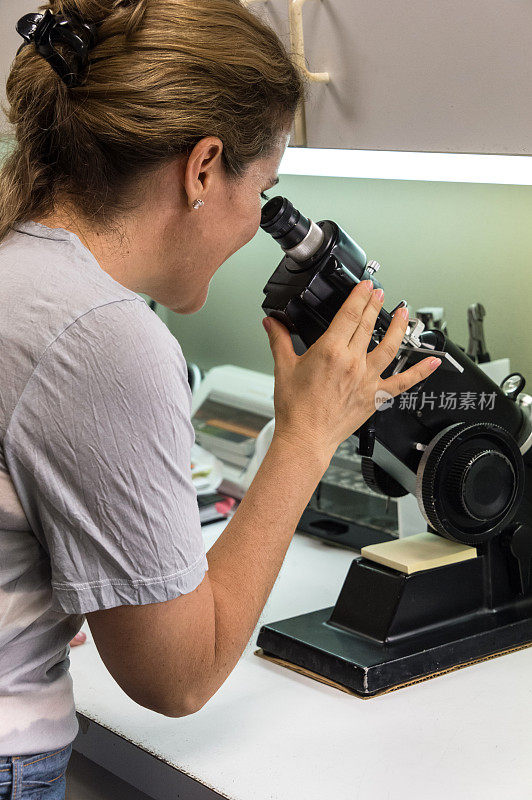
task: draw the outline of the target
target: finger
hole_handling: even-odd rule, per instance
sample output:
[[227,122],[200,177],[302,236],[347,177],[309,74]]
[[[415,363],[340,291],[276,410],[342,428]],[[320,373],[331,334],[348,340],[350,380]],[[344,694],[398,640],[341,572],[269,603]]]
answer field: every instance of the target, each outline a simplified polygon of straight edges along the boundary
[[428,357],[405,371],[389,377],[382,382],[381,388],[392,396],[396,396],[406,391],[421,381],[425,379],[437,369],[441,363],[441,359],[433,357]]
[[359,324],[351,339],[349,346],[354,355],[366,355],[370,341],[374,331],[376,320],[383,303],[384,293],[382,289],[376,289],[371,294],[370,299],[364,310]]
[[327,331],[323,336],[327,338],[334,338],[347,345],[348,345],[361,320],[365,308],[370,299],[373,286],[372,281],[368,280],[360,282],[356,285],[342,305],[331,322]]
[[408,309],[405,307],[400,307],[394,314],[391,322],[386,333],[379,344],[368,354],[367,361],[368,366],[380,375],[395,357],[402,342],[408,325]]
[[269,342],[273,357],[276,364],[291,360],[296,357],[290,335],[286,327],[280,322],[272,317],[265,317],[262,322],[269,338]]
[[85,643],[86,639],[87,638],[85,633],[80,631],[74,637],[71,641],[70,643],[70,647],[73,647],[81,645]]

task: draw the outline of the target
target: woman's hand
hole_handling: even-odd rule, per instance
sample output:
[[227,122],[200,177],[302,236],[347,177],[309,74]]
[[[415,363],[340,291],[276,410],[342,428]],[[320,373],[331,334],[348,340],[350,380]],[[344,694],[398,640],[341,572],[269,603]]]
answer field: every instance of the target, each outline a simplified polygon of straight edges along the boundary
[[323,454],[329,461],[339,444],[356,431],[376,410],[376,392],[381,391],[397,396],[428,376],[440,365],[441,359],[428,357],[405,371],[383,380],[380,376],[396,355],[408,325],[408,313],[406,308],[398,308],[382,341],[368,354],[368,348],[378,314],[383,302],[383,290],[374,290],[371,281],[363,281],[356,286],[343,304],[325,333],[301,357],[295,354],[288,330],[278,321],[269,317],[262,321],[268,334],[275,363],[275,438],[281,438],[292,446]]

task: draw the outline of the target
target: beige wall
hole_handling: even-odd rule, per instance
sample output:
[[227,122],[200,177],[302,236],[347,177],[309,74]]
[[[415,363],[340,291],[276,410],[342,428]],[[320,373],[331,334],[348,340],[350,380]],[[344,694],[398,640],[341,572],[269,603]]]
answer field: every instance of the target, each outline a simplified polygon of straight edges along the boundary
[[[38,10],[38,1],[34,7],[26,0],[1,0],[0,47],[0,101],[4,106],[5,100],[5,84],[13,58],[23,41],[16,31],[15,26],[19,18],[25,14]],[[5,132],[8,126],[3,112],[0,116],[0,132]]]

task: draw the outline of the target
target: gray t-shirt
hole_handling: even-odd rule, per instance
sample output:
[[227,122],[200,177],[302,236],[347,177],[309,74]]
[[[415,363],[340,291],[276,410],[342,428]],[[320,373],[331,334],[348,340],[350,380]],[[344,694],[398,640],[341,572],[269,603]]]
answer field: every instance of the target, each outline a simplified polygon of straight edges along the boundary
[[0,576],[0,755],[24,755],[60,748],[71,742],[77,731],[69,668],[68,643],[81,625],[84,613],[121,605],[137,605],[171,600],[198,587],[207,567],[195,491],[191,480],[190,451],[193,440],[186,366],[179,344],[142,299],[112,279],[73,233],[31,222],[18,225],[0,244]]

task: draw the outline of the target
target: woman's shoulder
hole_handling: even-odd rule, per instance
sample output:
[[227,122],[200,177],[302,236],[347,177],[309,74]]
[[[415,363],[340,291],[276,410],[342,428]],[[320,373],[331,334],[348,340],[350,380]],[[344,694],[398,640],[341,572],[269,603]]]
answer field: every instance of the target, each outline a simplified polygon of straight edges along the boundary
[[17,224],[0,245],[0,298],[6,303],[16,303],[31,309],[34,316],[43,308],[50,316],[50,304],[53,300],[54,319],[78,316],[92,306],[97,306],[106,302],[134,298],[135,294],[115,280],[102,269],[92,254],[74,233],[62,228],[51,228],[32,221]]
[[62,229],[47,229],[43,232],[36,223],[26,223],[7,237],[0,246],[0,301],[6,312],[0,316],[0,371],[12,377],[0,389],[0,403],[6,411],[13,407],[34,371],[46,364],[60,370],[66,365],[70,374],[79,369],[88,369],[91,364],[95,370],[106,368],[125,374],[127,370],[137,373],[151,371],[156,378],[160,370],[181,373],[186,372],[186,365],[179,345],[166,326],[149,307],[143,298],[120,284],[102,270],[92,255],[74,235]]

